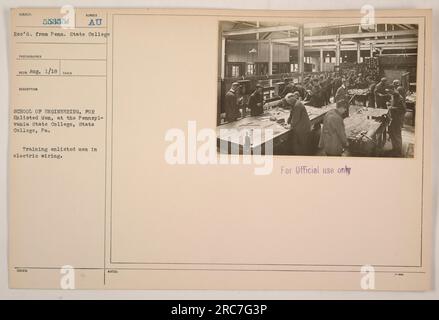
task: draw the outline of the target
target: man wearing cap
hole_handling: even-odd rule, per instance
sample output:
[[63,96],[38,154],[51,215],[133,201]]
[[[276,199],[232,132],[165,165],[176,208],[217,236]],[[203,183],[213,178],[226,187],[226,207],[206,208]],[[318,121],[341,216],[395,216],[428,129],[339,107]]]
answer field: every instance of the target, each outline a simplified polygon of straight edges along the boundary
[[249,105],[251,116],[255,116],[263,114],[263,88],[260,84],[256,85],[256,90],[250,95],[249,100]]
[[306,91],[304,87],[301,82],[299,82],[294,86],[296,87],[296,91],[299,92],[299,93],[301,100],[304,100],[306,95]]
[[[392,83],[394,90],[398,90],[397,91],[401,90],[401,92],[400,93],[403,99],[402,104],[403,102],[404,108],[404,113],[402,114],[401,125],[401,129],[403,126],[406,109],[406,94],[407,96],[406,89],[401,85],[401,81],[397,79],[394,79]],[[402,89],[399,89],[400,88]]]
[[376,82],[371,78],[369,78],[369,84],[368,101],[368,107],[371,108],[376,108],[375,99],[375,92]]
[[387,109],[387,101],[388,103],[390,97],[389,92],[387,88],[387,80],[384,76],[376,86],[375,89],[375,103],[376,101],[377,108]]
[[341,100],[343,100],[347,101],[348,94],[347,89],[347,81],[344,77],[341,81],[341,85],[340,86],[337,90],[335,94],[335,102],[337,102]]
[[398,90],[399,87],[402,87],[403,89],[403,97],[405,100],[406,94],[405,90],[401,85],[401,84],[400,80],[396,79],[394,81],[393,79],[392,85],[394,90]]
[[296,87],[293,81],[289,81],[286,85],[284,89],[283,89],[281,94],[280,95],[281,97],[285,97],[288,93],[292,93],[296,92]]
[[401,129],[403,125],[403,121],[406,110],[405,99],[405,94],[404,89],[401,85],[392,92],[392,97],[390,109],[391,121],[389,127],[389,133],[392,144],[392,151],[393,155],[400,157],[402,156],[402,136]]
[[225,98],[225,105],[226,121],[229,122],[235,121],[239,118],[240,114],[239,109],[238,103],[239,104],[238,92],[240,85],[237,81],[231,84],[231,89],[226,93]]
[[334,97],[339,88],[342,84],[342,77],[341,79],[340,75],[336,74],[334,78],[334,79],[332,86],[332,90],[334,95]]
[[325,81],[323,87],[324,89],[323,100],[324,105],[328,105],[330,103],[330,99],[332,87],[332,77],[330,74],[327,79]]
[[322,131],[320,136],[319,147],[324,151],[325,155],[332,156],[341,156],[345,147],[346,147],[348,143],[344,123],[342,117],[346,110],[346,104],[343,100],[339,100],[336,104],[336,109],[331,110],[327,112],[324,118],[323,123]]
[[314,78],[312,81],[311,95],[310,100],[310,105],[316,107],[322,107],[323,103],[322,98],[322,88],[319,82],[319,80],[318,78]]
[[311,129],[311,125],[309,117],[306,109],[302,102],[299,99],[300,95],[299,91],[294,93],[288,93],[285,97],[285,102],[286,106],[291,108],[290,116],[289,117],[287,123],[291,125],[291,140],[293,152],[296,155],[308,155],[309,145],[309,137]]
[[344,79],[343,77],[341,86],[337,89],[337,91],[335,95],[335,102],[338,103],[344,104],[344,107],[345,111],[343,115],[342,114],[343,118],[349,117],[349,101],[347,87],[347,81],[345,77]]

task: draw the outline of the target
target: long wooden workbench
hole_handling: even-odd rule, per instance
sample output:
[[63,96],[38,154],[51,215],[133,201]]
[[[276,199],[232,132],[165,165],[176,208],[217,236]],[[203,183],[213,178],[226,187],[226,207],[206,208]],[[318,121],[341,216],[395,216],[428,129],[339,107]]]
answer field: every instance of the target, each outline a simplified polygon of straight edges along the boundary
[[389,124],[388,109],[369,108],[356,106],[350,106],[350,116],[344,120],[346,133],[349,143],[349,150],[352,155],[361,155],[366,156],[379,155],[386,140],[387,125]]
[[[217,134],[218,145],[219,147],[222,141],[228,144],[228,150],[232,150],[232,148],[239,148],[240,153],[244,150],[244,146],[246,142],[244,138],[248,132],[249,140],[249,146],[252,151],[256,148],[263,148],[266,143],[272,140],[276,155],[276,147],[286,141],[291,130],[287,125],[287,121],[291,111],[279,107],[275,107],[258,116],[251,116],[239,119],[239,120],[218,126],[216,130]],[[325,114],[330,110],[335,108],[335,103],[319,108],[309,106],[305,106],[309,116],[312,125],[322,122]],[[269,129],[273,130],[273,137],[265,137],[262,133],[262,138],[257,141],[252,138],[251,129]]]
[[[228,154],[233,150],[237,150],[242,153],[247,142],[251,152],[260,147],[263,153],[264,147],[267,142],[273,142],[274,154],[278,154],[275,149],[287,140],[291,129],[286,124],[291,111],[278,107],[274,108],[266,111],[263,115],[246,117],[233,122],[221,125],[217,127],[218,148],[222,142],[228,147]],[[386,140],[386,129],[389,121],[387,109],[381,109],[369,108],[352,105],[350,108],[350,116],[344,120],[346,132],[349,143],[349,150],[352,155],[357,155],[370,156],[379,154]],[[317,108],[310,106],[304,106],[307,110],[312,125],[321,123],[326,113],[330,110],[335,108],[335,104],[331,104],[321,108]],[[266,137],[262,134],[260,141],[254,141],[252,132],[254,129],[269,129],[273,130],[273,137]]]

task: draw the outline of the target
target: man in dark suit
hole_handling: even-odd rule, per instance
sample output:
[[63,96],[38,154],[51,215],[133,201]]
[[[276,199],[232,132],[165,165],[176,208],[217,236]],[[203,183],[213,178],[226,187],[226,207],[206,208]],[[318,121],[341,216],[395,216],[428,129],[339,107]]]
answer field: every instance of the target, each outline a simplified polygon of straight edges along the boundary
[[376,85],[375,90],[375,100],[377,107],[378,108],[387,109],[387,103],[390,99],[391,96],[387,87],[387,80],[386,78],[382,78],[380,82]]
[[346,79],[343,78],[340,86],[337,90],[335,94],[335,102],[337,102],[341,100],[346,100],[348,95],[346,83]]
[[375,91],[376,83],[371,77],[369,80],[369,85],[368,102],[368,107],[371,108],[376,108],[375,99]]
[[324,105],[328,105],[330,102],[331,93],[332,87],[332,80],[333,82],[331,75],[329,75],[327,79],[324,82],[323,88],[324,96]]
[[389,108],[391,116],[391,121],[389,127],[389,133],[392,144],[392,151],[393,155],[398,157],[402,157],[402,134],[401,129],[403,125],[403,121],[406,110],[405,99],[405,93],[403,87],[400,86],[394,90],[392,94],[391,107]]
[[294,85],[293,81],[289,81],[285,86],[281,94],[280,95],[281,97],[285,97],[288,93],[295,93],[293,92],[297,91],[295,84]]
[[301,101],[302,100],[304,100],[306,95],[306,91],[303,85],[300,82],[295,85],[297,93],[298,91],[299,93]]
[[319,148],[321,148],[326,155],[331,156],[341,156],[345,147],[348,145],[345,128],[342,116],[344,113],[346,104],[341,100],[337,102],[337,108],[332,110],[328,111],[324,118],[322,130],[319,143]]
[[342,80],[339,75],[336,75],[334,78],[332,86],[332,89],[334,96],[340,86],[342,85]]
[[322,107],[323,105],[322,92],[322,88],[319,82],[319,79],[315,78],[312,82],[311,93],[310,101],[310,105],[316,107]]
[[293,94],[289,92],[285,98],[286,105],[291,108],[290,115],[287,122],[291,125],[291,130],[292,148],[295,155],[309,155],[309,140],[311,129],[311,125],[309,117],[306,109],[302,102],[299,99],[300,94],[297,92]]
[[225,105],[226,121],[229,122],[235,121],[240,117],[239,106],[239,102],[238,91],[240,87],[239,83],[235,82],[231,84],[231,89],[226,93],[225,98]]
[[256,85],[256,90],[250,95],[249,100],[249,106],[251,114],[251,116],[255,116],[263,114],[263,88],[260,84]]
[[343,118],[349,117],[349,99],[348,95],[346,79],[344,77],[342,80],[342,85],[338,88],[336,93],[335,96],[335,101],[336,103],[340,103],[344,105],[345,111],[343,115],[342,114]]

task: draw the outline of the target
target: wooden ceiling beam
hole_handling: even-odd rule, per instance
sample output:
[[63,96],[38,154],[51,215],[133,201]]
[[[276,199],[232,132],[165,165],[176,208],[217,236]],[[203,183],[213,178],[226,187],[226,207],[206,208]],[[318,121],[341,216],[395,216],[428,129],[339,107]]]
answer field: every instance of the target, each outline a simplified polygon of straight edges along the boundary
[[297,30],[297,26],[288,25],[290,26],[279,26],[267,27],[253,28],[238,30],[227,31],[223,31],[223,36],[227,37],[228,36],[244,35],[251,34],[267,32],[277,32],[293,30]]

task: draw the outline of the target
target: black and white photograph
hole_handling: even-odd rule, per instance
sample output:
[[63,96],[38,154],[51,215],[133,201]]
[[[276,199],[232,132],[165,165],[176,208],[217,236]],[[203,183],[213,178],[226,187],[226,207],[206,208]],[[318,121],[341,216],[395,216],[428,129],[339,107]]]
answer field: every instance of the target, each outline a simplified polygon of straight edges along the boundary
[[[414,158],[415,145],[416,97],[418,38],[418,24],[370,24],[300,23],[265,21],[221,21],[219,27],[219,41],[217,132],[218,149],[220,153],[254,153],[270,144],[274,155],[375,157]],[[271,134],[254,134],[269,130]]]

